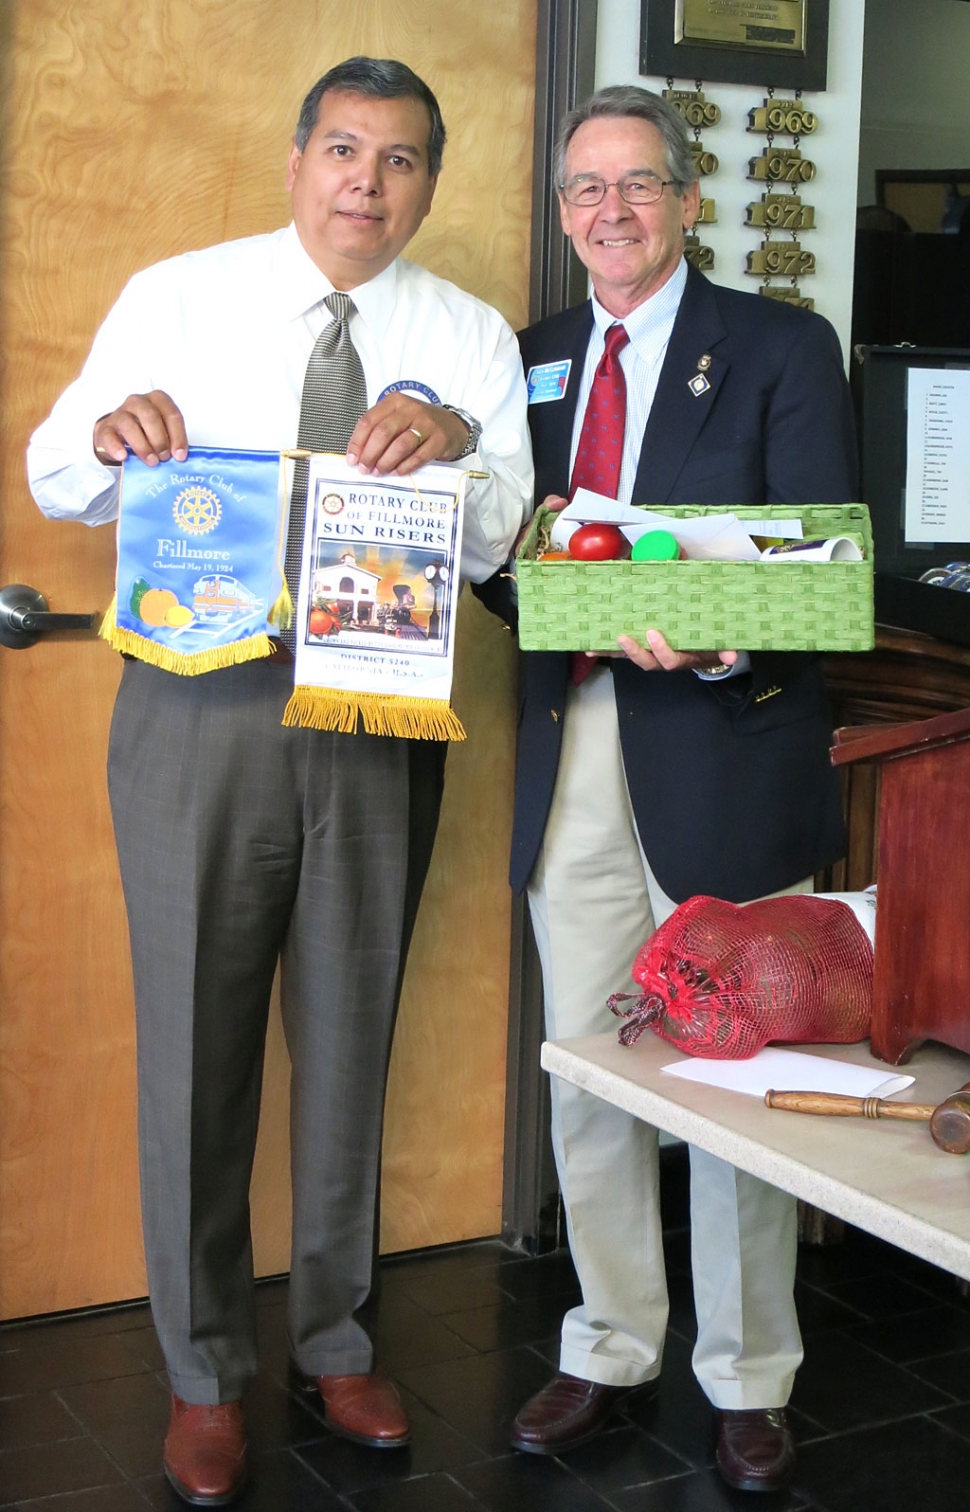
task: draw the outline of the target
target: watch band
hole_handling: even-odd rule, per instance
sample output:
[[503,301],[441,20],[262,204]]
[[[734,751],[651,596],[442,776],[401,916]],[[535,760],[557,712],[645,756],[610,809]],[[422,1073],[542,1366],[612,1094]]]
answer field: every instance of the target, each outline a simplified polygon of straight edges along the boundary
[[454,460],[461,460],[471,455],[476,451],[482,432],[482,425],[469,413],[457,406],[443,403],[442,408],[458,416],[467,425],[469,434],[463,449]]

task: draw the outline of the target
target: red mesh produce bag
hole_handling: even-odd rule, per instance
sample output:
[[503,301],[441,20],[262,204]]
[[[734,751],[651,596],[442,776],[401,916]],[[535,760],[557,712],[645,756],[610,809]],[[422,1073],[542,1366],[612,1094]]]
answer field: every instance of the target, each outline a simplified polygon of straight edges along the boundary
[[767,1043],[845,1043],[858,1041],[868,1036],[871,1011],[873,956],[871,941],[851,908],[840,901],[807,895],[792,895],[739,905],[704,896],[690,897],[642,946],[631,972],[643,995],[616,994],[608,1000],[611,1010],[628,1021],[619,1031],[620,1042],[632,1045],[648,1027],[681,1051],[701,1057],[724,1059],[750,1058]]

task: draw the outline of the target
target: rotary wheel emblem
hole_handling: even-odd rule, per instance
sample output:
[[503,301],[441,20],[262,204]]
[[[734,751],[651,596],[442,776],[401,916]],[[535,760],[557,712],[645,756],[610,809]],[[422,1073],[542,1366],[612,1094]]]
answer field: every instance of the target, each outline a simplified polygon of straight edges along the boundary
[[322,508],[324,512],[330,515],[334,515],[340,513],[344,507],[344,501],[341,495],[331,493],[324,496],[322,500]]
[[173,516],[177,526],[186,533],[192,535],[203,535],[213,530],[217,525],[221,516],[221,504],[216,494],[207,489],[196,486],[183,490],[176,498],[173,505]]

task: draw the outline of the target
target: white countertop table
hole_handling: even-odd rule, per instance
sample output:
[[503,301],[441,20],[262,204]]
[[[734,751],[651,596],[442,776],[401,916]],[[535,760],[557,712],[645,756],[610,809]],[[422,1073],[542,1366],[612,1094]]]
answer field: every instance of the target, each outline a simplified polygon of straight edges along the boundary
[[[948,1155],[933,1143],[928,1124],[812,1116],[767,1108],[760,1098],[703,1086],[663,1074],[661,1067],[687,1058],[648,1030],[636,1045],[624,1048],[613,1033],[543,1044],[542,1065],[548,1071],[663,1129],[784,1189],[799,1198],[970,1281],[970,1155]],[[925,1044],[902,1070],[915,1076],[915,1084],[891,1100],[935,1104],[970,1080],[970,1057],[936,1044]],[[870,1055],[868,1045],[788,1046],[810,1054],[893,1070]]]

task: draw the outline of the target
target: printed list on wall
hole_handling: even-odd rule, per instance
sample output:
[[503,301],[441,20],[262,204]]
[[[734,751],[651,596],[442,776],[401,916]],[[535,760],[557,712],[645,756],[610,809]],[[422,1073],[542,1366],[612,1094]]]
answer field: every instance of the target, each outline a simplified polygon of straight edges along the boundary
[[964,542],[970,539],[970,371],[939,368],[910,368],[907,392],[907,456],[905,510],[905,538],[908,543]]

